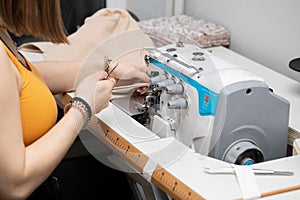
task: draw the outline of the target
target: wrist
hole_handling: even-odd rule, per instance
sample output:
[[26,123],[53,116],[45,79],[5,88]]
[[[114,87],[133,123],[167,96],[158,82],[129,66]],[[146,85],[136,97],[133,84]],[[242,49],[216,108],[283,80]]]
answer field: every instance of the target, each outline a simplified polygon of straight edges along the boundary
[[65,114],[72,108],[80,112],[83,118],[83,124],[82,129],[86,129],[91,119],[92,113],[92,111],[88,103],[83,99],[79,97],[73,97],[70,102],[64,107],[64,114]]

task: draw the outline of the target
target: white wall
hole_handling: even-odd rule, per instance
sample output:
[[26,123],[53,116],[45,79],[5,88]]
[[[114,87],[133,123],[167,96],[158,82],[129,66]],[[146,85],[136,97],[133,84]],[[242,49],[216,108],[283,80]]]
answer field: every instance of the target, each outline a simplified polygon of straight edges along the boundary
[[162,17],[160,16],[170,15],[172,10],[172,0],[128,0],[128,9],[136,14],[140,19],[141,20],[145,20],[153,18]]
[[185,0],[185,13],[192,16],[196,15],[200,18],[206,19],[224,26],[231,32],[231,43],[230,48],[235,51],[249,58],[269,67],[294,79],[300,82],[300,73],[295,72],[288,67],[288,62],[293,58],[300,57],[300,0]]
[[[107,7],[114,7],[125,8],[131,11],[141,20],[145,20],[153,18],[156,18],[164,16],[171,16],[173,13],[174,4],[174,0],[107,0]],[[181,2],[178,2],[183,4],[184,0],[177,0],[175,1],[179,1]]]
[[106,0],[106,7],[111,8],[125,8],[126,10],[127,6],[127,0]]

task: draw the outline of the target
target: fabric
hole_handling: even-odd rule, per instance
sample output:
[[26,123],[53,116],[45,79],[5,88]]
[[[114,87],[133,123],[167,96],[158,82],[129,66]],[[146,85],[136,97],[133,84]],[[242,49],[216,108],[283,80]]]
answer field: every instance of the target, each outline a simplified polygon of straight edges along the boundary
[[230,43],[230,35],[228,30],[221,26],[217,24],[201,19],[196,19],[192,17],[185,15],[177,15],[177,16],[154,18],[156,19],[145,20],[138,22],[139,26],[144,32],[150,36],[153,41],[155,46],[158,47],[173,43],[176,43],[181,35],[185,37],[184,42],[196,45],[202,48],[206,48],[216,46],[228,46]]
[[41,76],[37,70],[28,62],[27,62],[31,70],[24,67],[10,51],[4,44],[1,40],[1,45],[5,48],[8,55],[12,62],[20,73],[22,80],[22,91],[20,95],[20,104],[21,116],[23,135],[23,139],[25,146],[30,144],[42,136],[56,123],[57,115],[57,107],[56,102],[52,94]]
[[[94,14],[86,19],[83,25],[74,33],[68,36],[71,45],[63,44],[58,45],[48,42],[39,42],[25,43],[19,47],[20,50],[32,52],[38,52],[43,55],[45,62],[55,62],[59,61],[66,62],[71,62],[80,67],[75,85],[85,76],[103,68],[104,55],[113,60],[121,60],[127,62],[134,63],[138,65],[145,65],[144,59],[142,56],[142,49],[146,47],[154,47],[153,43],[149,36],[144,33],[139,27],[137,21],[134,20],[127,10],[116,8],[105,8],[98,11]],[[112,92],[125,93],[139,87],[148,86],[148,83],[134,83],[130,85],[117,85]]]
[[[18,48],[25,51],[39,52],[43,54],[45,61],[50,61],[52,60],[57,61],[61,60],[66,61],[82,61],[98,46],[102,43],[122,33],[139,29],[137,22],[133,19],[127,11],[123,9],[117,9],[105,8],[98,11],[92,16],[87,18],[81,28],[80,28],[74,33],[68,36],[69,42],[70,40],[70,45],[66,44],[59,44],[57,45],[50,42],[41,42],[25,43]],[[111,48],[110,51],[114,51],[117,49]],[[119,46],[123,46],[121,43]]]
[[295,139],[293,143],[293,155],[300,155],[300,138],[296,139]]

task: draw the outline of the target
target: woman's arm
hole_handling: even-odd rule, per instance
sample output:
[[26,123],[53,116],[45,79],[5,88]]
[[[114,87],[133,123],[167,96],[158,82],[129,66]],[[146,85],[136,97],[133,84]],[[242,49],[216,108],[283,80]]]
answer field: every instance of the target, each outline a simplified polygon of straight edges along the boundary
[[[69,61],[58,61],[36,62],[33,63],[35,67],[39,70],[53,94],[56,94],[66,92],[73,90],[80,81],[86,76],[104,68],[100,60],[96,63],[95,61],[86,61],[81,63],[76,61],[73,62]],[[143,64],[130,63],[129,61],[121,60],[116,68],[110,76],[118,80],[122,80],[123,82],[127,80],[132,80],[138,82],[147,83],[149,82],[149,78],[147,74],[147,67]],[[109,71],[113,68],[111,66],[108,71]],[[136,89],[139,93],[140,88]],[[113,67],[116,63],[112,63]],[[144,89],[140,91],[144,91]]]
[[61,93],[69,91],[74,90],[75,84],[75,80],[77,76],[77,73],[81,65],[77,62],[67,61],[66,62],[62,61],[49,61],[45,62],[41,61],[39,62],[33,62],[34,67],[36,67],[43,77],[52,93],[55,94]]
[[[23,140],[22,127],[19,98],[21,90],[21,79],[15,67],[6,55],[6,51],[0,48],[0,91],[1,95],[0,102],[0,145],[1,149],[0,154],[0,199],[25,199],[49,176],[65,155],[77,136],[85,121],[85,118],[79,110],[72,108],[69,111],[58,123],[43,136],[30,145],[25,147]],[[100,73],[88,77],[80,83],[79,91],[78,95],[88,101],[95,112],[99,112],[108,105],[108,103],[111,98],[111,91],[116,81],[112,80],[98,81],[103,78],[106,73]],[[93,85],[92,94],[84,88],[91,88]]]
[[29,146],[25,147],[23,142],[22,129],[20,114],[19,94],[20,90],[20,80],[13,64],[2,56],[0,59],[1,66],[0,71],[0,91],[1,95],[0,102],[0,144],[1,148],[0,155],[0,199],[24,199],[48,177],[62,159],[78,134],[78,128],[80,129],[84,120],[82,115],[79,111],[72,109],[67,113],[59,123],[41,138]]

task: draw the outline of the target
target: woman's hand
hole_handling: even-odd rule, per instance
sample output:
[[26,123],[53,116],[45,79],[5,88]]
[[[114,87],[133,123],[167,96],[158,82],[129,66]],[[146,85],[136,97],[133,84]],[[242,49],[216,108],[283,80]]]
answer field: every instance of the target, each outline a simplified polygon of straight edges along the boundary
[[[139,83],[149,83],[149,77],[147,73],[148,72],[148,68],[144,65],[136,65],[131,63],[123,62],[119,62],[119,63],[116,69],[112,72],[111,76],[118,80],[117,82],[117,86],[130,85],[130,84]],[[137,88],[137,90],[136,91],[140,93],[144,93],[148,88],[149,87],[140,87],[142,88]],[[112,63],[111,66],[114,66],[114,63]]]
[[[119,63],[116,69],[112,72],[111,76],[119,80],[124,80],[137,79],[141,82],[149,82],[149,78],[147,74],[148,69],[146,66],[140,65],[140,66],[129,63],[123,62],[119,62]],[[112,63],[111,66],[114,66],[114,63]]]
[[103,80],[107,74],[106,72],[102,71],[90,75],[84,78],[79,84],[75,91],[75,96],[81,97],[83,99],[89,104],[91,108],[93,113],[98,113],[109,105],[109,101],[111,100],[112,96],[112,90],[116,83],[115,79],[113,78],[108,78],[107,80]]

